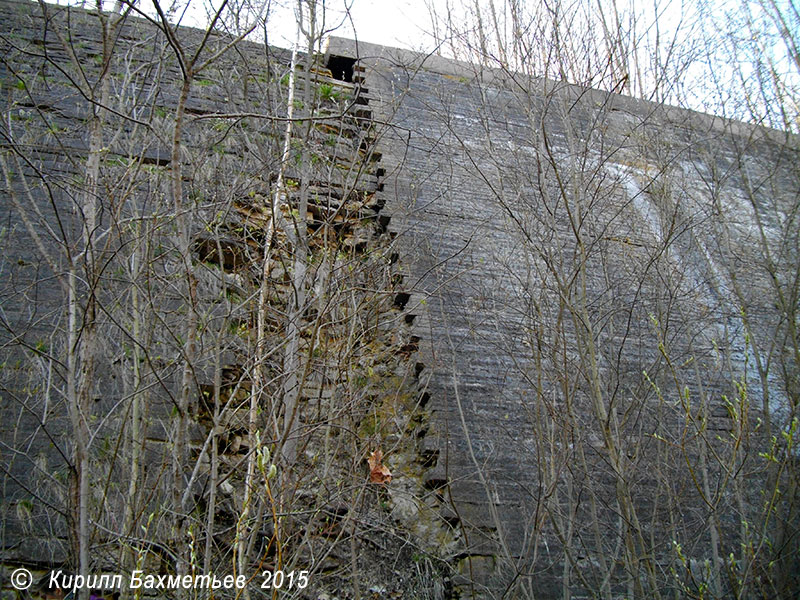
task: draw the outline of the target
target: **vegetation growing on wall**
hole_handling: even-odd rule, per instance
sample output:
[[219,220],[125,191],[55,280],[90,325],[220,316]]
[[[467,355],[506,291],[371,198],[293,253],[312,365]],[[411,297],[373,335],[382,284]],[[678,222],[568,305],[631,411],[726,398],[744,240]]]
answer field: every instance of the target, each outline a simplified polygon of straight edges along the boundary
[[[445,290],[433,310],[449,334],[439,345],[442,395],[449,394],[448,425],[461,430],[462,458],[447,473],[459,505],[475,506],[490,523],[473,516],[471,537],[476,568],[486,572],[465,592],[477,597],[496,593],[475,583],[479,579],[513,597],[739,598],[794,597],[798,589],[798,475],[797,471],[799,243],[797,105],[796,9],[770,2],[743,2],[711,16],[702,5],[697,23],[681,23],[669,43],[651,47],[652,37],[673,26],[631,4],[613,3],[600,13],[592,3],[450,2],[432,18],[443,51],[470,62],[421,92],[429,98],[425,142],[452,159],[427,174],[452,219],[442,237],[466,240],[439,278]],[[781,128],[770,130],[596,92],[592,88],[670,102],[690,102],[699,62],[717,69],[705,82],[705,106],[717,113]],[[474,345],[492,346],[491,361],[470,352]],[[507,424],[487,407],[517,416]],[[710,22],[725,24],[718,31],[699,33]],[[455,222],[461,212],[472,215],[469,224]]]
[[[3,114],[1,166],[8,211],[4,210],[2,407],[3,561],[87,576],[94,573],[205,574],[244,576],[246,587],[213,591],[214,597],[309,597],[346,590],[358,598],[372,587],[417,589],[422,598],[433,585],[430,547],[396,524],[395,507],[402,499],[407,523],[426,510],[420,482],[417,443],[427,416],[419,402],[423,392],[406,313],[395,299],[402,282],[379,191],[381,126],[373,120],[362,69],[352,83],[333,78],[320,53],[322,10],[314,1],[298,3],[298,45],[289,53],[242,41],[262,21],[242,18],[238,38],[214,32],[215,21],[235,16],[224,3],[206,31],[177,28],[157,2],[155,17],[143,17],[135,3],[121,3],[113,13],[7,1],[3,6]],[[391,492],[371,475],[367,457],[381,455],[380,468],[407,482]],[[375,550],[417,571],[368,565]],[[159,590],[160,597],[187,597],[195,590]],[[122,597],[143,596],[125,585]],[[283,584],[267,581],[280,570]]]
[[[644,41],[655,34],[620,6],[598,17],[589,3],[468,2],[434,18],[438,39],[467,64],[395,52],[323,58],[324,3],[299,1],[296,46],[288,52],[245,41],[270,15],[247,4],[221,2],[206,31],[176,28],[170,8],[156,3],[154,15],[125,0],[106,13],[6,0],[0,7],[2,213],[0,271],[0,456],[3,563],[85,575],[102,572],[245,577],[242,589],[158,591],[159,597],[436,598],[795,598],[799,584],[797,441],[800,366],[797,106],[796,13],[769,2],[745,2],[741,14],[716,15],[783,43],[780,60],[733,36],[695,38],[731,52],[718,79],[709,78],[719,113],[782,128],[771,130],[624,98],[616,91],[656,100],[690,100],[679,74],[698,62],[724,56],[676,37],[649,56]],[[748,81],[732,105],[725,86],[736,79]],[[380,115],[373,114],[373,84],[381,86]],[[388,225],[401,214],[405,240]],[[124,598],[147,595],[123,586]]]

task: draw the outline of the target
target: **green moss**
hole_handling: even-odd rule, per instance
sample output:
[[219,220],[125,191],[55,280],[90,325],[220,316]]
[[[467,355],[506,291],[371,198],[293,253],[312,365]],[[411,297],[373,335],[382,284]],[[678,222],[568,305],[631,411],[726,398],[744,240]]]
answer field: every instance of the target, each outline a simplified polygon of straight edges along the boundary
[[367,415],[362,421],[359,427],[359,435],[362,437],[372,437],[380,432],[382,423],[380,418],[377,414],[373,414]]

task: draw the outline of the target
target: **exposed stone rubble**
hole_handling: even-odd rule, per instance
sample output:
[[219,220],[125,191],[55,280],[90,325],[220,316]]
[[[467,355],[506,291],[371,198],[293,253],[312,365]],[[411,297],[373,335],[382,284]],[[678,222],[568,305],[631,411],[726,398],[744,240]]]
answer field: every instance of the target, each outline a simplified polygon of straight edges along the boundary
[[[390,48],[332,38],[325,55],[305,57],[291,74],[291,52],[244,41],[192,79],[178,148],[173,147],[183,72],[163,31],[142,19],[129,18],[114,36],[112,59],[104,72],[100,20],[94,12],[18,0],[2,0],[0,44],[2,199],[0,203],[0,557],[4,587],[11,569],[24,564],[40,580],[52,567],[75,571],[78,491],[72,456],[83,422],[90,432],[88,509],[92,569],[176,575],[183,568],[249,575],[251,598],[273,597],[256,575],[275,569],[309,571],[309,587],[288,592],[288,597],[311,599],[623,598],[732,596],[741,581],[767,596],[793,598],[800,583],[796,456],[789,451],[800,390],[797,324],[799,145],[791,135],[637,100]],[[68,355],[73,322],[89,322],[92,302],[99,306],[87,414],[71,421],[70,384],[82,381]],[[93,90],[80,84],[106,72],[108,88],[96,189],[87,180]],[[82,227],[90,188],[96,201],[97,270],[86,268]],[[172,33],[190,50],[206,39],[199,30],[178,28]],[[71,314],[65,284],[72,259],[78,297]],[[289,104],[295,112],[287,162],[281,165]],[[226,47],[231,38],[214,32],[204,57]],[[189,219],[188,248],[181,247],[181,223]]]
[[[291,493],[292,536],[282,542],[285,568],[310,570],[310,586],[296,597],[352,598],[353,588],[373,597],[441,597],[448,584],[445,562],[459,533],[439,513],[444,498],[424,482],[433,462],[424,365],[418,359],[418,338],[412,332],[415,306],[409,305],[383,190],[380,139],[384,125],[373,120],[365,69],[347,58],[348,76],[336,75],[336,58],[315,57],[310,73],[299,66],[295,74],[296,99],[310,89],[314,121],[295,125],[278,218],[270,210],[276,191],[283,126],[268,116],[280,113],[287,94],[290,52],[242,42],[236,60],[228,56],[196,78],[186,106],[184,185],[193,215],[191,247],[202,327],[193,372],[197,396],[190,406],[186,495],[199,520],[213,501],[215,536],[205,542],[217,549],[212,567],[219,573],[229,570],[237,523],[244,501],[245,465],[253,449],[248,432],[258,300],[266,240],[270,240],[265,340],[269,347],[282,347],[286,337],[286,314],[293,289],[293,227],[304,224],[308,241],[311,304],[299,323],[303,376],[298,396],[298,455]],[[140,544],[135,539],[169,540],[169,530],[161,515],[173,439],[180,326],[188,311],[180,291],[182,266],[172,250],[169,135],[157,135],[171,130],[180,74],[159,31],[133,18],[119,32],[111,77],[117,111],[130,110],[153,129],[113,117],[102,168],[109,204],[120,194],[119,205],[104,205],[103,226],[114,225],[118,214],[154,237],[145,251],[154,277],[140,302],[160,314],[157,321],[143,324],[151,340],[138,354],[147,392],[139,422],[145,432],[138,526],[131,543],[117,534],[124,519],[125,496],[129,466],[115,456],[131,451],[127,439],[132,361],[137,354],[129,332],[118,347],[114,319],[104,325],[108,358],[98,359],[97,440],[91,460],[99,481],[109,481],[96,491],[96,570],[117,570],[126,547],[138,547],[138,566],[148,572],[172,572],[174,560],[168,546]],[[70,22],[68,43],[93,77],[101,54],[96,15],[52,6],[45,21],[38,6],[22,2],[2,2],[4,37],[3,90],[9,92],[6,114],[16,136],[30,148],[28,180],[56,184],[66,190],[52,199],[34,193],[41,214],[59,216],[70,234],[79,227],[70,185],[79,185],[87,150],[84,131],[88,105],[65,76],[71,67],[51,27]],[[63,404],[46,406],[46,439],[36,437],[42,426],[24,412],[21,422],[4,394],[4,417],[33,440],[32,455],[39,466],[32,472],[21,460],[4,465],[9,478],[3,495],[3,564],[30,566],[39,580],[53,567],[70,568],[67,524],[48,513],[45,497],[54,507],[67,504],[69,431]],[[17,214],[4,204],[3,214],[19,247],[9,282],[37,288],[36,310],[51,317],[26,321],[22,311],[11,319],[30,348],[49,338],[63,310],[59,288],[33,279],[42,261]],[[133,228],[121,231],[107,251],[115,275],[102,283],[103,294],[129,302],[129,266],[139,241]],[[284,352],[272,352],[266,362],[268,374],[259,421],[262,445],[269,447],[272,430],[267,415],[282,416],[274,400],[280,392]],[[271,519],[255,535],[253,573],[278,566]],[[4,381],[4,389],[26,394],[30,354],[7,343],[19,374]],[[368,483],[367,455],[380,448],[393,481],[381,486]],[[3,297],[5,315],[19,308],[19,295],[6,285]],[[199,39],[199,31],[179,30],[188,45]],[[296,214],[302,193],[309,199],[306,215]],[[49,493],[40,488],[50,476],[59,482]],[[131,313],[113,316],[127,328]],[[264,117],[216,117],[240,112]],[[39,50],[46,31],[46,56]],[[3,429],[4,444],[15,436]]]

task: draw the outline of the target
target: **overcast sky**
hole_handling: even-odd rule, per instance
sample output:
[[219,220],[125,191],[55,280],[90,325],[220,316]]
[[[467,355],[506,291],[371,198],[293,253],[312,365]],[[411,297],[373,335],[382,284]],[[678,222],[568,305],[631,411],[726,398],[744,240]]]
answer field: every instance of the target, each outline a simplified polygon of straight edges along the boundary
[[[325,2],[329,20],[328,26],[341,25],[333,35],[357,39],[362,41],[417,50],[425,50],[432,45],[431,38],[425,34],[430,21],[426,0],[329,0]],[[269,32],[271,44],[288,48],[292,46],[295,33],[295,21],[292,0],[271,0],[272,8]],[[209,12],[212,6],[219,6],[220,0],[177,0],[177,4],[186,8],[180,24],[203,28],[207,25]],[[53,4],[82,6],[88,9],[94,8],[96,0],[47,0]],[[136,5],[148,14],[155,15],[152,0],[139,0]],[[344,3],[351,4],[350,19],[345,18]],[[159,0],[164,10],[173,4],[173,0]],[[105,10],[111,10],[115,0],[104,0]],[[440,0],[427,0],[435,6]],[[240,3],[233,0],[228,6]],[[282,9],[278,4],[289,5]]]
[[[355,38],[362,41],[417,50],[422,50],[431,45],[430,38],[426,33],[430,19],[425,0],[350,0],[346,2],[351,5],[348,19],[344,10],[345,0],[329,0],[325,2],[327,18],[326,27],[338,29],[332,34],[342,37]],[[269,31],[271,45],[291,47],[295,33],[294,2],[282,1],[288,6],[284,8],[273,2]],[[190,0],[190,7],[183,23],[203,28],[207,22],[208,8],[210,4],[218,5],[219,0]],[[144,0],[141,5],[146,6],[150,5],[150,0]],[[161,0],[164,5],[168,4],[168,0]],[[428,0],[435,4],[437,0]]]

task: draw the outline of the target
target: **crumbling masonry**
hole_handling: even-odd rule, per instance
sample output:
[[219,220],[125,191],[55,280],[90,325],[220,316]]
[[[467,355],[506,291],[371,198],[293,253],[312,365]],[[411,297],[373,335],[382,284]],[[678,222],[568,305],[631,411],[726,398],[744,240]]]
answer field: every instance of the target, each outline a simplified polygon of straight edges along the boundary
[[[92,571],[245,573],[252,597],[271,597],[258,575],[265,571],[308,572],[309,586],[281,592],[297,598],[508,598],[797,597],[800,556],[795,430],[800,390],[798,342],[800,161],[797,139],[788,134],[556,82],[333,37],[319,56],[301,55],[292,75],[290,52],[182,28],[171,33],[131,15],[115,30],[111,16],[20,1],[0,2],[3,115],[0,291],[2,536],[3,587],[12,568],[26,565],[39,578],[55,567],[78,572],[81,497],[85,504]],[[186,72],[176,57],[175,44],[215,59],[190,81],[183,111],[179,111]],[[367,459],[379,450],[384,469],[376,482]],[[85,433],[88,466],[78,467],[75,450]],[[88,489],[78,485],[81,468],[91,475]]]

